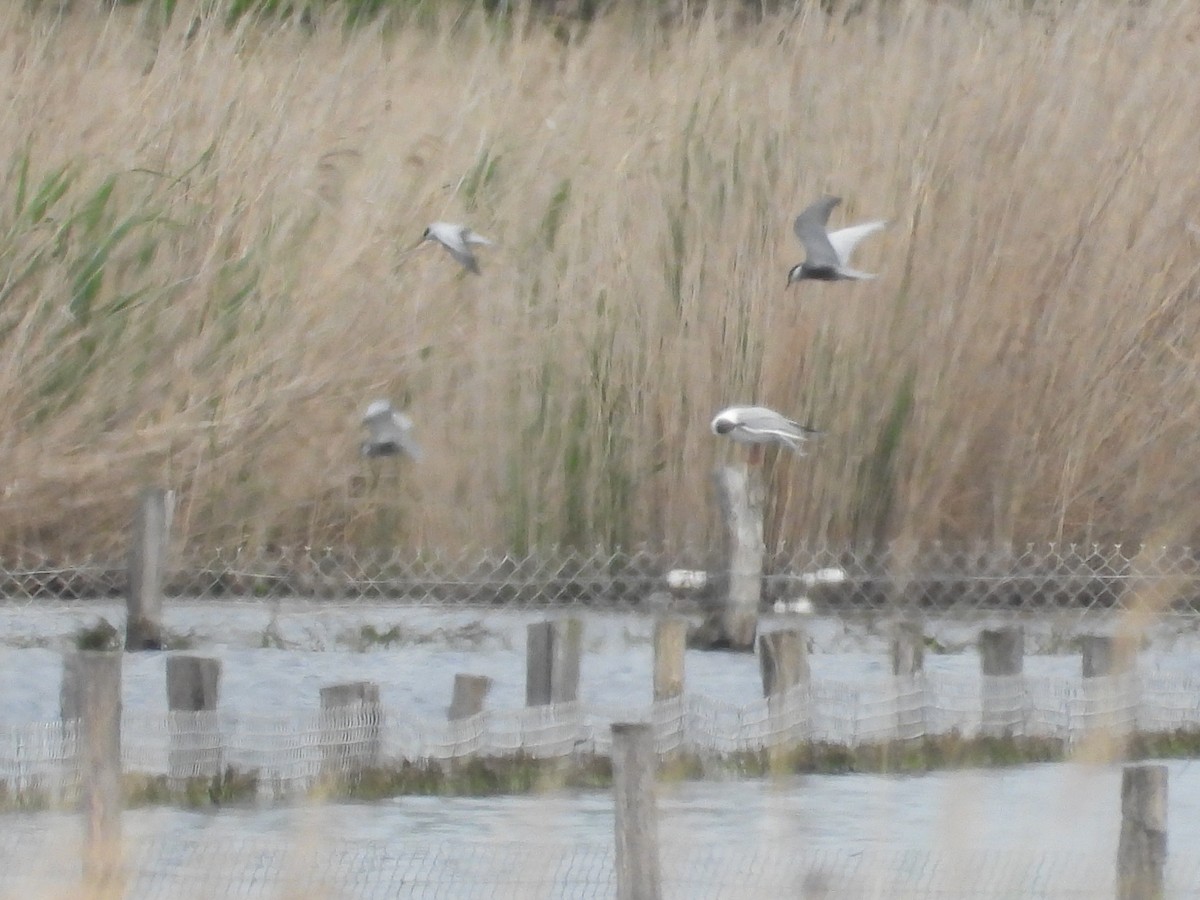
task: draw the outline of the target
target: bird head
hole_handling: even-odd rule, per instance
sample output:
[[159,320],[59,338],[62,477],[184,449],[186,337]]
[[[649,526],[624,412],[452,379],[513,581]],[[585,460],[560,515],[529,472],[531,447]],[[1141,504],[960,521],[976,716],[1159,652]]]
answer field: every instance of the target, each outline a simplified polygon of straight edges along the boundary
[[711,424],[712,433],[719,435],[723,435],[727,434],[736,428],[738,423],[732,414],[726,412],[716,415]]

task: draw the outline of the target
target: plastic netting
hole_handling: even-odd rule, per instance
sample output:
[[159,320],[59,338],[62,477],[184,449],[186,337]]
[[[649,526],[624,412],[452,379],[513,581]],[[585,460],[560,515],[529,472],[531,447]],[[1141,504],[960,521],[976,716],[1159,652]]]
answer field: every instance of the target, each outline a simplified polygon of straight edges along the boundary
[[[254,778],[260,796],[276,798],[303,794],[324,777],[350,775],[368,769],[486,757],[553,759],[609,755],[612,723],[619,721],[652,722],[659,752],[715,757],[810,743],[847,747],[954,734],[966,738],[987,734],[1060,740],[1069,746],[1091,735],[1162,734],[1200,730],[1200,680],[1184,675],[1133,673],[1088,679],[1020,676],[980,676],[927,672],[915,677],[883,677],[853,682],[810,681],[777,697],[737,705],[697,695],[686,695],[647,706],[619,709],[592,707],[579,702],[485,712],[456,721],[415,719],[409,711],[373,704],[358,704],[323,712],[265,717],[209,712],[149,713],[126,709],[122,719],[122,764],[125,771],[181,778],[218,776],[230,769]],[[56,721],[0,728],[0,781],[9,791],[36,790],[67,798],[78,792],[76,723]]]
[[[126,849],[124,896],[138,900],[206,900],[210,898],[304,898],[310,900],[380,900],[400,897],[421,900],[526,900],[530,898],[615,898],[617,894],[613,848],[605,845],[549,842],[464,841],[435,843],[420,839],[349,843],[322,837],[249,836],[236,839],[181,835],[139,841]],[[920,898],[1088,898],[1115,895],[1113,861],[1071,854],[969,851],[955,853],[867,850],[841,852],[804,849],[776,840],[754,844],[667,844],[661,851],[663,896],[683,900],[758,900],[762,898],[855,898],[859,900],[916,900]],[[0,837],[0,851],[7,863],[0,871],[0,897],[73,896],[79,879],[77,865],[62,863],[73,847],[59,835],[49,855],[46,837]],[[1181,853],[1167,868],[1166,898],[1188,898],[1200,895],[1200,860]]]

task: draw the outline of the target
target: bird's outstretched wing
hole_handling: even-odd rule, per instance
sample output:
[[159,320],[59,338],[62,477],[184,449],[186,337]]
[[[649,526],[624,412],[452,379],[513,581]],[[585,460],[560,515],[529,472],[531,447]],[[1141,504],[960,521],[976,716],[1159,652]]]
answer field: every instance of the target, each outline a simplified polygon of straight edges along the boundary
[[830,213],[841,201],[840,197],[826,196],[801,212],[794,221],[794,232],[805,248],[807,256],[806,262],[813,266],[824,266],[837,267],[840,263],[839,255],[830,241],[826,226]]
[[477,275],[481,274],[476,258],[464,241],[460,246],[454,246],[450,244],[444,245],[454,259],[466,268],[470,272]]
[[876,220],[828,232],[826,237],[838,258],[840,267],[848,267],[850,255],[859,242],[871,234],[881,230],[888,224],[886,220]]
[[747,433],[762,437],[772,438],[800,452],[802,442],[821,433],[815,429],[787,418],[771,409],[763,407],[749,407],[741,410],[741,425]]

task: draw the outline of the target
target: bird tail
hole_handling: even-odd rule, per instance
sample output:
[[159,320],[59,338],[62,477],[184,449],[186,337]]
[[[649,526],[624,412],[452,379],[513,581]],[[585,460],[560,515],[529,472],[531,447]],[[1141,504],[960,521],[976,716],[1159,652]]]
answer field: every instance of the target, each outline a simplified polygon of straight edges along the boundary
[[877,274],[868,273],[846,267],[839,267],[837,271],[840,276],[845,279],[856,280],[869,280],[877,278]]

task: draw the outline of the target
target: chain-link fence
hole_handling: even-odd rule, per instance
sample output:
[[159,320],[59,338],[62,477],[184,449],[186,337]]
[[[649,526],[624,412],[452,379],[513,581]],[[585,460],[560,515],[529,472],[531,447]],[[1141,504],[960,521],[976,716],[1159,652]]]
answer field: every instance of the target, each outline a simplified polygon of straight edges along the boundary
[[[458,554],[374,552],[343,548],[301,548],[256,552],[222,551],[196,558],[185,553],[168,564],[167,595],[195,597],[291,597],[384,599],[415,604],[535,606],[583,605],[604,608],[645,609],[665,600],[701,606],[719,596],[728,574],[718,553],[698,550],[679,552],[551,549],[514,555],[467,551]],[[929,545],[862,548],[814,546],[776,552],[768,558],[763,575],[764,597],[769,603],[806,597],[832,611],[878,609],[900,604],[950,612],[981,609],[1127,609],[1149,599],[1155,610],[1200,611],[1200,553],[1189,547],[1141,547],[1082,545],[1030,545],[1023,547]],[[0,559],[0,597],[25,600],[111,597],[123,594],[127,583],[126,561],[120,559],[59,561],[27,555]]]

